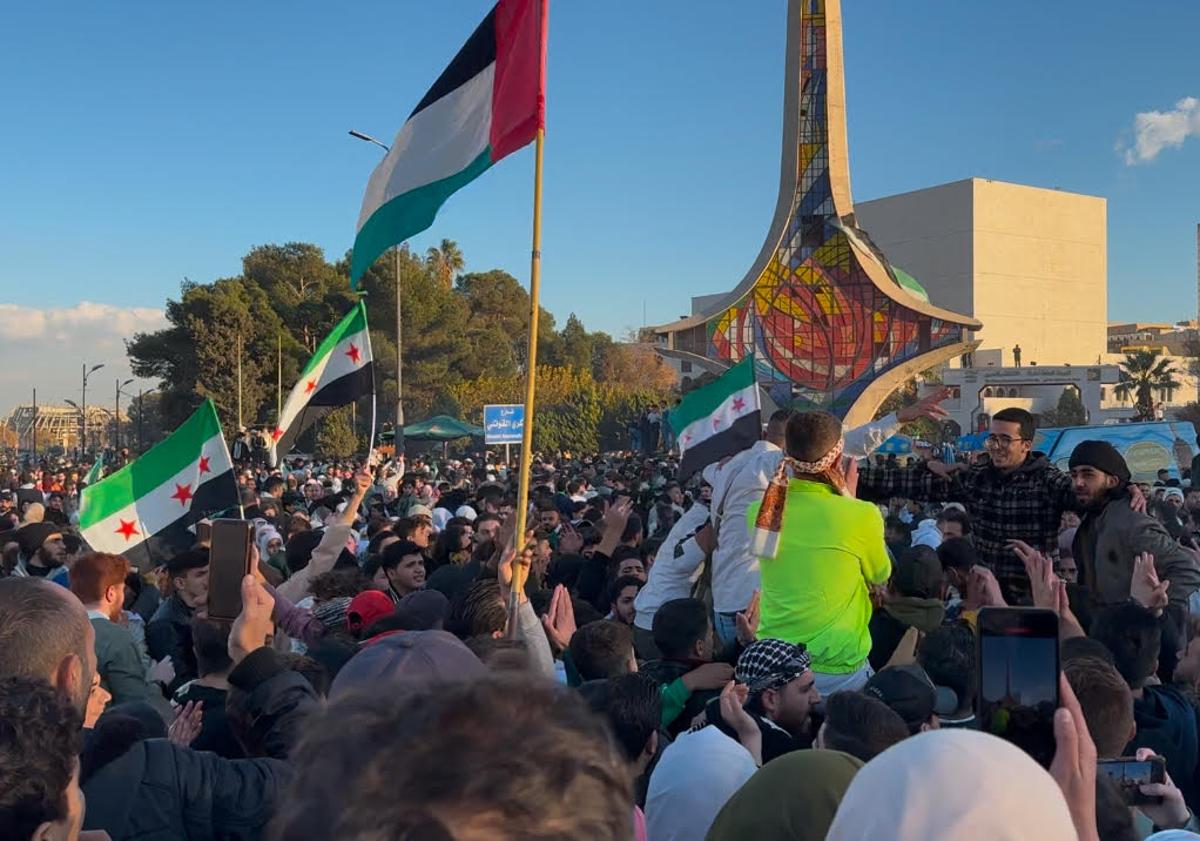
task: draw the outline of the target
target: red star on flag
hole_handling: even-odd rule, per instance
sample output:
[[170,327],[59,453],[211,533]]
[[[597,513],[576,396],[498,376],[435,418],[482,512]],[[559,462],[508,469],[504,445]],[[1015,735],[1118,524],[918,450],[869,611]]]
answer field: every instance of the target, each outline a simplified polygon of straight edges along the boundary
[[123,536],[127,542],[134,536],[140,534],[135,527],[135,521],[126,521],[119,518],[120,527],[114,532]]
[[206,456],[201,456],[199,459],[199,472],[201,475],[211,471],[209,463],[210,459]]
[[721,419],[718,417],[714,417],[712,423],[714,430],[718,430],[721,425]]
[[745,402],[743,398],[737,397],[733,402],[733,407],[736,412],[741,412],[745,406]]
[[348,356],[355,365],[359,364],[360,358],[360,352],[354,343],[351,342],[350,349],[344,354]]
[[169,498],[178,500],[182,507],[186,507],[194,495],[190,492],[190,485],[185,484],[181,485],[177,484],[175,493]]
[[[305,393],[311,393],[315,390],[316,386],[316,380],[310,380],[306,384]],[[358,352],[355,350],[356,354]]]
[[282,437],[284,433],[283,429],[277,427],[272,434],[273,441],[278,441]]

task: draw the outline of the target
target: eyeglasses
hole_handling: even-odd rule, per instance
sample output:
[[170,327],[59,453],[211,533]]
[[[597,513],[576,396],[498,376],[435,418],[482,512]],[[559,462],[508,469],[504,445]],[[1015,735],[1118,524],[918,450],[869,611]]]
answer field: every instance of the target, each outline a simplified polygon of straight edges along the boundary
[[1008,448],[1018,441],[1029,440],[1021,437],[1015,437],[1004,435],[989,434],[985,440],[985,446],[992,448]]

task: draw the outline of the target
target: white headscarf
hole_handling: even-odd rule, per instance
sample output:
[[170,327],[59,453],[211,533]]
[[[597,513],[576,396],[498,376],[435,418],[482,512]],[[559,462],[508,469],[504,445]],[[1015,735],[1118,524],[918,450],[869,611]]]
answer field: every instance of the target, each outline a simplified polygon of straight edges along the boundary
[[692,841],[705,838],[716,816],[728,800],[757,770],[754,760],[745,748],[712,725],[695,732],[683,733],[665,750],[650,779],[645,810],[648,838],[654,841]]
[[269,525],[261,527],[258,531],[256,540],[261,560],[265,562],[269,559],[270,554],[267,550],[267,546],[271,540],[276,539],[283,540],[282,536],[276,528]]
[[1055,780],[1029,756],[1009,742],[975,730],[945,729],[922,733],[894,745],[867,763],[856,775],[840,805],[825,841],[859,841],[877,838],[893,841],[960,841],[964,839],[987,839],[991,841],[1065,840],[1077,837],[1066,802]]
[[942,537],[934,519],[922,519],[912,534],[911,543],[912,546],[918,546],[925,545],[936,550],[942,541]]
[[439,532],[444,530],[448,522],[454,515],[448,510],[439,506],[433,510],[431,518],[434,529]]

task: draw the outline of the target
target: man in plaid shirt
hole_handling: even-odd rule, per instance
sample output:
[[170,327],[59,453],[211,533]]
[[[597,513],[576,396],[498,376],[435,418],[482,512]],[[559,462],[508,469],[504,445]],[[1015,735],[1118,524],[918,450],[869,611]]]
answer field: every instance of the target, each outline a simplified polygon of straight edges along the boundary
[[[1027,603],[1030,586],[1022,561],[1010,547],[1011,541],[1020,540],[1048,554],[1056,549],[1062,511],[1081,511],[1070,476],[1055,468],[1044,455],[1032,453],[1035,424],[1032,414],[1019,408],[1006,408],[993,415],[986,444],[991,462],[982,466],[944,465],[939,462],[919,463],[904,468],[876,464],[859,470],[857,490],[859,497],[883,501],[895,496],[924,501],[963,503],[972,517],[973,541],[981,560],[993,571],[1009,604]],[[1132,504],[1144,504],[1139,495]]]

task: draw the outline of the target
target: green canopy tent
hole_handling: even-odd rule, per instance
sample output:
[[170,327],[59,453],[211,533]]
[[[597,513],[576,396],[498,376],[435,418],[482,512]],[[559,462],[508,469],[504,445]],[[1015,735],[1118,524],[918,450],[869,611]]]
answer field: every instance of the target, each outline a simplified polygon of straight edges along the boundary
[[[418,423],[406,425],[403,430],[403,439],[410,441],[442,442],[444,451],[450,441],[471,437],[483,438],[485,429],[448,416],[440,415]],[[394,440],[394,432],[385,432],[380,437],[385,443]]]

